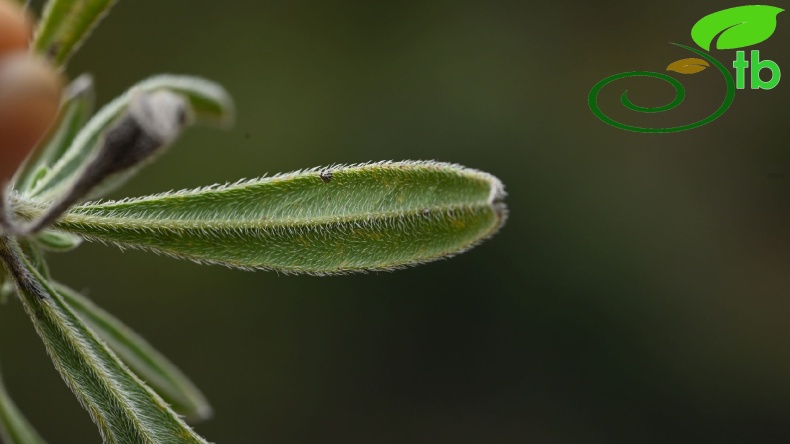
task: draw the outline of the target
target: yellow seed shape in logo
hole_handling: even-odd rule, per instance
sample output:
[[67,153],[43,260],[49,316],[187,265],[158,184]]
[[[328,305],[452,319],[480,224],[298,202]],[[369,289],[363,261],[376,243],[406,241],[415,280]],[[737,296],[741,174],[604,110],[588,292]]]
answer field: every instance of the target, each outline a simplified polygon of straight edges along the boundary
[[705,60],[697,58],[685,58],[674,62],[667,66],[666,70],[677,72],[683,74],[695,74],[704,70],[711,65]]

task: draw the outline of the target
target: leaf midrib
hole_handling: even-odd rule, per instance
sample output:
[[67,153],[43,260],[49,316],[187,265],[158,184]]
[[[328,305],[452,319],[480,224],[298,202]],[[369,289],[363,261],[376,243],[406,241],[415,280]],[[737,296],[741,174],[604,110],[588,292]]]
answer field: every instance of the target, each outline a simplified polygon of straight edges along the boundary
[[[56,225],[88,225],[95,224],[107,228],[120,228],[129,229],[142,228],[156,230],[186,230],[195,229],[226,230],[247,229],[251,228],[262,229],[295,228],[302,227],[332,225],[343,225],[352,223],[415,217],[432,217],[436,214],[446,214],[458,211],[468,210],[473,211],[490,207],[487,202],[477,204],[459,204],[409,210],[405,211],[392,211],[369,214],[357,214],[274,221],[268,221],[264,219],[238,219],[232,220],[224,219],[219,214],[217,219],[193,219],[173,218],[159,219],[136,217],[102,216],[88,215],[71,212],[65,215]],[[431,212],[426,215],[422,214],[426,209]]]

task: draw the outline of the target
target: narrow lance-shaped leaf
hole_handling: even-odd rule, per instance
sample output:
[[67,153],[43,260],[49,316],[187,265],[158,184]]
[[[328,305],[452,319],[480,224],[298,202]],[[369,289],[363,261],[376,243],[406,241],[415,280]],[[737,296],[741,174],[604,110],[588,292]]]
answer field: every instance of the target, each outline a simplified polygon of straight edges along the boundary
[[48,282],[51,280],[51,274],[48,263],[46,262],[43,251],[37,242],[31,242],[30,239],[19,239],[18,241],[22,252],[25,256],[28,264],[37,270],[42,279]]
[[[205,397],[195,385],[172,363],[154,348],[143,338],[112,315],[101,308],[84,296],[62,284],[51,282],[51,286],[63,299],[133,371],[155,390],[177,413],[195,421],[206,419],[211,416],[212,410]],[[29,255],[31,263],[45,278],[49,276],[43,256],[33,245],[23,244],[23,250]],[[66,234],[49,231],[41,234],[60,235]]]
[[77,292],[61,284],[52,284],[55,289],[72,309],[78,313],[108,345],[133,371],[150,385],[176,412],[193,420],[207,419],[211,414],[211,408],[203,395],[198,389],[179,369],[141,337],[116,318]]
[[53,200],[59,193],[90,159],[92,155],[102,146],[103,139],[107,133],[125,114],[133,100],[142,92],[169,91],[182,96],[186,99],[193,115],[199,122],[217,123],[221,125],[226,125],[232,122],[234,113],[232,100],[225,90],[215,83],[199,78],[188,76],[162,75],[150,78],[138,84],[102,108],[83,128],[75,137],[72,143],[46,175],[40,179],[29,195],[39,200]]
[[742,48],[760,43],[768,39],[775,31],[777,24],[777,16],[783,9],[771,6],[761,5],[749,5],[725,9],[708,15],[699,20],[693,27],[691,33],[692,39],[702,48],[709,52],[714,39],[719,36],[715,47],[721,50]]
[[79,47],[93,29],[109,11],[118,0],[49,0],[44,10],[42,18],[36,32],[32,46],[34,50],[49,57],[58,65],[64,64],[68,59]]
[[33,239],[38,246],[47,251],[62,252],[70,251],[78,247],[82,242],[81,238],[68,233],[52,230],[44,230],[37,234]]
[[88,75],[82,75],[73,81],[65,91],[59,119],[51,130],[49,136],[38,151],[28,159],[18,174],[15,188],[23,193],[33,188],[37,181],[45,177],[49,169],[64,153],[71,144],[79,131],[88,120],[94,110],[95,92],[92,78]]
[[48,226],[70,207],[100,190],[114,187],[131,177],[135,172],[164,152],[181,133],[186,124],[191,120],[189,109],[183,96],[164,90],[150,92],[142,92],[135,96],[130,104],[129,109],[106,133],[99,148],[85,163],[55,202],[50,205],[47,212],[24,228],[19,229],[23,233],[35,233]]
[[206,443],[203,439],[194,433],[165,403],[161,398],[139,380],[106,346],[27,260],[14,240],[3,236],[0,240],[0,256],[19,289],[20,298],[59,373],[98,426],[105,443],[121,444],[132,443],[156,444],[161,443]]
[[[117,245],[123,248],[138,248],[205,263],[212,263],[245,269],[272,269],[284,272],[322,274],[397,268],[447,257],[468,249],[495,232],[506,218],[501,182],[491,175],[451,164],[431,162],[399,162],[341,166],[310,170],[232,184],[113,202],[87,204],[73,208],[56,223],[56,228],[93,240]],[[18,202],[21,217],[34,219],[42,210],[27,202]]]
[[0,436],[4,444],[44,444],[45,442],[30,424],[20,411],[9,395],[3,382],[0,376]]

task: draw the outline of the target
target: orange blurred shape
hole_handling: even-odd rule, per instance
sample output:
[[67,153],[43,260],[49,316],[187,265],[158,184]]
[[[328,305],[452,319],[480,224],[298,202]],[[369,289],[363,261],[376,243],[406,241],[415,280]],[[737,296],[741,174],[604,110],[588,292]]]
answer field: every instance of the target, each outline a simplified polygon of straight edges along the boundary
[[44,59],[24,52],[19,52],[0,59],[0,183],[5,183],[12,175],[45,134],[57,115],[60,104],[63,81],[58,72]]
[[3,57],[11,53],[28,49],[33,27],[33,20],[25,11],[21,5],[16,2],[8,0],[0,0],[0,57]]

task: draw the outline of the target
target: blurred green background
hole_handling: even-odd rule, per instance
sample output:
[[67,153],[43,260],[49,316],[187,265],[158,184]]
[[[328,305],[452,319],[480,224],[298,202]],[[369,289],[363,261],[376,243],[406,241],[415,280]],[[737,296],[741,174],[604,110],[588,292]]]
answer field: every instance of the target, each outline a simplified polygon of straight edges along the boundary
[[[790,441],[790,242],[788,115],[790,79],[771,91],[739,91],[731,110],[708,126],[680,134],[650,135],[619,131],[597,120],[586,105],[589,89],[606,76],[630,70],[662,70],[672,61],[692,55],[668,43],[692,44],[689,31],[699,17],[742,2],[557,1],[553,2],[414,0],[393,2],[122,0],[70,65],[69,74],[94,73],[103,104],[140,79],[159,72],[198,74],[223,83],[237,99],[238,123],[230,133],[201,127],[187,133],[167,156],[145,170],[115,196],[135,195],[210,184],[334,163],[412,159],[452,161],[493,173],[506,183],[511,218],[499,235],[461,257],[399,272],[322,278],[242,272],[94,245],[52,258],[53,274],[125,320],[185,370],[212,401],[216,416],[196,427],[208,440],[220,443],[695,443],[786,442]],[[57,375],[19,304],[13,300],[1,309],[0,355],[7,385],[25,413],[51,443],[100,442],[95,427]],[[614,110],[618,94],[627,86],[639,104],[656,105],[670,101],[672,89],[648,78],[605,89],[600,102],[631,123],[692,122],[719,106],[725,88],[714,69],[680,79],[688,86],[688,102],[667,116],[634,116]],[[763,56],[790,70],[790,14],[782,13],[775,36],[759,46]],[[735,51],[712,51],[728,67]]]

